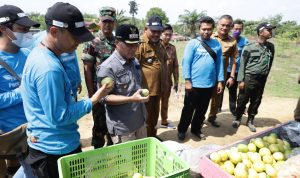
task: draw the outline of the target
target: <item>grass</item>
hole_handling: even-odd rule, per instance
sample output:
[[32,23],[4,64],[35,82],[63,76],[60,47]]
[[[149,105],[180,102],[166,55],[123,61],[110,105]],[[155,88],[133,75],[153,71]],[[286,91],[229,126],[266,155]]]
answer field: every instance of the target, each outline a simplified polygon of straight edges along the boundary
[[[274,41],[275,47],[275,57],[271,71],[269,75],[265,90],[265,95],[270,96],[292,98],[298,98],[300,94],[300,86],[297,82],[297,79],[300,74],[300,56],[299,58],[300,50],[300,45],[295,42],[288,42],[275,39]],[[182,71],[182,67],[181,62],[185,46],[186,46],[187,42],[183,41],[184,42],[180,42],[172,43],[176,46],[179,63],[179,76],[180,74],[179,82],[183,83]],[[82,50],[82,46],[80,46],[77,51],[82,79],[82,84],[83,88],[82,92],[79,96],[79,98],[87,96],[87,92],[84,77],[81,56]]]

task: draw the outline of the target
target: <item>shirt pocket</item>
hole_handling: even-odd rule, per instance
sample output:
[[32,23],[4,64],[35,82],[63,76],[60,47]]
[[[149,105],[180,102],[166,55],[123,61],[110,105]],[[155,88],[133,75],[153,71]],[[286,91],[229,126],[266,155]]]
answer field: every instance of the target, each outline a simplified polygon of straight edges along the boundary
[[154,51],[147,51],[147,52],[143,54],[144,61],[143,62],[150,64],[154,62],[156,58],[155,53]]
[[253,60],[251,61],[255,62],[259,62],[261,55],[259,52],[252,52],[251,56]]
[[129,84],[130,80],[130,76],[128,71],[123,70],[116,72],[116,90],[118,94],[126,95],[128,92]]

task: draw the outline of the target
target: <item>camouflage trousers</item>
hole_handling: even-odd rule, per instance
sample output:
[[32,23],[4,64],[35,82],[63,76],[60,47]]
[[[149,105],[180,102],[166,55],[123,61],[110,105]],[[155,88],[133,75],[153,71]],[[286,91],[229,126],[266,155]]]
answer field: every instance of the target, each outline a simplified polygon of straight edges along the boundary
[[106,123],[105,106],[99,103],[95,105],[94,105],[92,109],[93,118],[94,124],[92,131],[92,143],[91,143],[94,147],[95,148],[99,148],[104,146],[105,144],[105,135],[107,139],[107,145],[111,145],[113,144],[109,133],[108,132],[107,126]]

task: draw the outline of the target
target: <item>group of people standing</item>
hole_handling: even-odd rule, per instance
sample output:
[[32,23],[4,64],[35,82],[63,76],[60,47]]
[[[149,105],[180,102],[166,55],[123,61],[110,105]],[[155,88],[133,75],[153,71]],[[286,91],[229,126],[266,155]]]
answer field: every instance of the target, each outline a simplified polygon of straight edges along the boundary
[[[274,45],[268,41],[272,36],[272,30],[276,27],[266,22],[259,24],[256,29],[258,39],[250,44],[246,38],[241,36],[244,26],[242,20],[235,20],[229,15],[222,15],[218,21],[216,32],[213,33],[215,23],[213,19],[207,16],[203,17],[199,20],[199,32],[200,36],[190,41],[185,48],[184,55],[182,60],[183,76],[185,80],[185,94],[184,103],[178,128],[178,140],[184,140],[186,136],[186,131],[191,123],[191,133],[200,139],[204,139],[205,135],[201,131],[210,100],[211,102],[210,110],[207,121],[214,127],[220,127],[220,123],[217,122],[217,113],[221,111],[224,90],[226,85],[229,91],[229,107],[233,117],[232,127],[238,128],[240,124],[248,102],[251,101],[248,110],[248,117],[246,124],[252,132],[257,132],[253,122],[262,98],[264,87],[274,59]],[[239,93],[237,98],[237,88],[239,88]],[[229,35],[231,29],[232,31],[232,36]]]
[[[82,14],[76,7],[68,3],[59,2],[48,8],[45,16],[46,30],[32,37],[29,32],[30,27],[39,27],[38,23],[30,20],[20,8],[10,5],[0,6],[0,57],[10,68],[0,65],[0,126],[1,134],[10,133],[23,124],[27,124],[27,142],[29,149],[20,159],[22,166],[18,172],[28,177],[58,177],[57,160],[64,155],[81,152],[80,139],[77,122],[80,118],[91,111],[93,116],[94,124],[92,131],[92,145],[96,148],[146,137],[157,137],[157,121],[161,112],[161,126],[172,128],[177,128],[168,121],[168,102],[172,88],[177,92],[179,78],[177,53],[175,46],[170,43],[173,31],[172,26],[168,24],[162,24],[161,17],[153,16],[148,19],[142,36],[137,27],[129,24],[117,25],[115,8],[103,6],[100,10],[100,30],[93,35],[84,22]],[[184,140],[190,123],[192,134],[202,139],[206,137],[201,131],[210,100],[211,106],[208,122],[215,127],[220,127],[216,116],[221,107],[224,89],[224,85],[229,88],[230,98],[230,110],[234,116],[233,127],[238,128],[247,103],[250,99],[247,124],[251,131],[255,132],[253,121],[260,103],[266,79],[271,68],[274,55],[274,46],[268,40],[272,35],[272,31],[275,27],[267,23],[260,24],[257,28],[258,41],[250,43],[240,35],[243,29],[243,22],[239,20],[234,21],[230,15],[222,15],[217,24],[217,31],[213,33],[215,22],[211,17],[205,16],[199,20],[199,37],[188,42],[183,57],[182,64],[185,83],[185,94],[184,105],[178,127],[178,140]],[[77,57],[75,51],[80,43],[84,43],[82,59],[84,66],[84,74],[89,98],[77,101],[77,93],[82,89]],[[1,159],[0,169],[6,170],[6,161]],[[101,82],[107,78],[112,79],[113,84]],[[143,95],[143,89],[149,89],[149,95]],[[237,100],[237,87],[241,88]],[[17,77],[13,74],[11,70],[17,73]],[[232,36],[228,35],[233,28]]]

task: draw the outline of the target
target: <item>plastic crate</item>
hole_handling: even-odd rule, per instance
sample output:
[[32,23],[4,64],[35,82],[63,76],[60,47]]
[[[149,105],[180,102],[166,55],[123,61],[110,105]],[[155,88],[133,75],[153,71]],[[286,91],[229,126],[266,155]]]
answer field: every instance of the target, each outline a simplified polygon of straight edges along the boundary
[[62,157],[58,160],[59,174],[61,178],[123,178],[132,177],[133,174],[137,172],[145,176],[153,176],[156,178],[164,177],[173,178],[185,178],[189,177],[189,166],[179,158],[172,152],[170,151],[155,138],[146,138],[143,139],[132,141],[111,146]]
[[229,149],[229,148],[237,146],[239,144],[244,144],[249,143],[251,139],[268,135],[273,132],[276,133],[278,133],[280,128],[285,125],[289,124],[289,122],[283,124],[281,124],[273,128],[268,129],[264,131],[260,132],[250,136],[229,145],[228,145],[216,150],[213,150],[208,154],[200,158],[200,171],[201,175],[205,178],[233,178],[235,177],[229,174],[225,171],[219,167],[220,166],[216,164],[210,160],[209,155],[213,152],[219,151],[220,150]]

